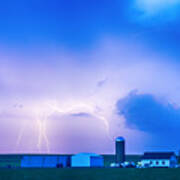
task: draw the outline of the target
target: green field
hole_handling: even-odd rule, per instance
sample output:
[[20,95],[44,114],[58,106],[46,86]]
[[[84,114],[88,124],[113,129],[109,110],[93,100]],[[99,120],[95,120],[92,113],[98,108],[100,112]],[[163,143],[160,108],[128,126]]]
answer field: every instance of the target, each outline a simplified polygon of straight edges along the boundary
[[118,169],[104,168],[100,169],[88,168],[68,168],[66,169],[0,169],[0,180],[180,180],[180,169]]

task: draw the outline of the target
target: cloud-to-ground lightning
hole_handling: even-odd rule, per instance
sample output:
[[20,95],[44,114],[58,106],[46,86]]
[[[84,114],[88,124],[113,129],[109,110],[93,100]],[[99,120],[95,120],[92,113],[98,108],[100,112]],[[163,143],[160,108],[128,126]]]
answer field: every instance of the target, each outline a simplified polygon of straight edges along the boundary
[[44,140],[45,144],[48,154],[50,151],[49,142],[46,131],[47,129],[46,123],[47,119],[45,118],[48,116],[43,116],[43,118],[38,118],[36,122],[37,122],[38,130],[38,134],[39,132],[38,136],[38,140],[37,147],[40,153],[41,151],[41,149],[42,143]]
[[18,148],[20,144],[22,139],[27,126],[27,123],[25,123],[21,128],[20,133],[19,131],[18,137],[16,143],[16,148]]
[[[50,123],[53,123],[53,121],[51,122],[51,117],[54,113],[58,113],[61,115],[69,115],[75,113],[79,113],[84,112],[82,113],[87,113],[93,117],[98,119],[103,122],[102,123],[103,127],[104,126],[106,131],[107,137],[111,140],[113,139],[111,135],[110,134],[109,122],[102,110],[97,109],[96,105],[95,104],[81,101],[82,102],[76,102],[72,101],[65,105],[64,104],[52,103],[50,102],[46,103],[46,102],[41,105],[41,109],[35,108],[36,113],[33,114],[35,114],[34,121],[35,119],[34,129],[36,129],[38,134],[37,135],[37,144],[35,145],[39,153],[42,153],[42,148],[45,147],[47,153],[51,153],[51,149],[49,140],[47,132],[48,132],[47,122]],[[19,133],[18,138],[16,144],[17,148],[19,146],[25,133],[28,127],[26,122],[23,127]]]

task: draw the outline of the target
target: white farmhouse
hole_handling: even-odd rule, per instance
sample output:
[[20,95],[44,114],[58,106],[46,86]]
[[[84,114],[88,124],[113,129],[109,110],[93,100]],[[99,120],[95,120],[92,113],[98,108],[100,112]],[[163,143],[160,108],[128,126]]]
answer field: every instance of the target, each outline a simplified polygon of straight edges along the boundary
[[142,167],[164,167],[168,168],[171,167],[175,167],[177,164],[177,160],[176,156],[174,152],[145,152],[141,159],[141,163]]

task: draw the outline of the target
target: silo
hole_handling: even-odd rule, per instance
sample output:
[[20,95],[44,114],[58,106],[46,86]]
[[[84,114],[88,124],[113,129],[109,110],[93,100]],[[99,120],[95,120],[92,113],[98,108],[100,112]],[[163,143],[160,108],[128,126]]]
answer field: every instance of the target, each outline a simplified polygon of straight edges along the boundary
[[125,160],[125,139],[122,137],[117,137],[116,139],[115,146],[116,144],[115,150],[116,148],[116,163],[118,163],[119,164],[124,162]]

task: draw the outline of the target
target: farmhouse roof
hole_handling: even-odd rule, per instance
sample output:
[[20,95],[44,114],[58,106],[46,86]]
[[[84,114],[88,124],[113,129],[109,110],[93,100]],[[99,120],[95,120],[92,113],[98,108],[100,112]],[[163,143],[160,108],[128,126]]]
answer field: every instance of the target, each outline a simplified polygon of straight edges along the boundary
[[141,159],[169,159],[173,156],[175,156],[175,153],[173,152],[145,152]]

